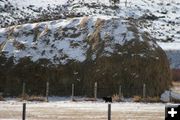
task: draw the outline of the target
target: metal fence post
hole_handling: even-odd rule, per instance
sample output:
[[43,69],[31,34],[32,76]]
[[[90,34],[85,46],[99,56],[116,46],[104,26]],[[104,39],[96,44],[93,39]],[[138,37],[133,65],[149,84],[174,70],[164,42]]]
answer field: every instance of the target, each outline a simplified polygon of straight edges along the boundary
[[108,120],[111,120],[111,104],[108,104]]
[[26,103],[23,103],[23,111],[22,116],[22,120],[25,120],[26,118]]

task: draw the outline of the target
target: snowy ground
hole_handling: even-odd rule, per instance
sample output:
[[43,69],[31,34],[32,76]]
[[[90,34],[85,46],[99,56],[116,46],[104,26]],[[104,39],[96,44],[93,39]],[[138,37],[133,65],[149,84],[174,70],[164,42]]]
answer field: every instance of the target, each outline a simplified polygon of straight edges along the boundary
[[[48,103],[28,102],[27,105],[27,119],[30,120],[107,120],[107,109],[108,105],[107,103],[99,102],[73,102],[66,100],[62,100],[64,101],[52,101]],[[113,103],[112,106],[112,120],[160,120],[164,120],[165,108],[165,104],[158,103],[154,104],[136,103],[130,103],[126,102],[128,103]],[[20,120],[21,118],[22,106],[22,102],[13,101],[11,100],[12,101],[0,102],[0,120]]]

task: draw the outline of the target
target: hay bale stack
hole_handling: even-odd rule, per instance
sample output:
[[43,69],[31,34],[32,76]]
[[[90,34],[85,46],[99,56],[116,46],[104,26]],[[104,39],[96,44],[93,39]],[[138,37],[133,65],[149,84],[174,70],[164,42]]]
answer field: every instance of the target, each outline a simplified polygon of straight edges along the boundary
[[[22,44],[28,44],[22,40],[26,39],[33,44],[24,45],[27,47],[16,53],[11,53],[14,51],[6,51],[5,55],[2,54],[1,57],[0,84],[6,93],[13,95],[17,95],[21,93],[22,82],[25,81],[27,86],[27,91],[31,95],[42,95],[46,85],[46,81],[50,81],[50,93],[53,95],[61,95],[66,96],[71,94],[71,84],[74,83],[76,87],[75,86],[76,95],[82,95],[93,96],[94,83],[98,81],[98,96],[111,96],[118,93],[119,89],[119,85],[121,85],[124,96],[128,97],[137,96],[142,96],[142,92],[143,84],[146,84],[146,92],[147,96],[158,96],[171,86],[171,74],[168,60],[165,53],[157,44],[151,35],[139,29],[136,23],[139,21],[131,20],[125,20],[117,18],[108,18],[87,17],[83,18],[75,18],[67,20],[62,20],[50,23],[39,23],[38,25],[42,29],[38,32],[39,38],[33,31],[38,27],[20,27],[20,30],[16,29],[16,34],[12,31],[9,33],[1,33],[3,37],[1,43],[8,42],[5,44],[0,45],[5,51],[8,45],[13,47],[13,49],[18,49],[10,44],[7,39],[10,38],[12,43],[14,38]],[[30,57],[23,56],[26,52]],[[6,56],[11,56],[7,60]],[[46,27],[52,25],[53,26],[48,28]],[[16,62],[12,61],[16,58]],[[12,87],[14,86],[20,86],[18,87]]]

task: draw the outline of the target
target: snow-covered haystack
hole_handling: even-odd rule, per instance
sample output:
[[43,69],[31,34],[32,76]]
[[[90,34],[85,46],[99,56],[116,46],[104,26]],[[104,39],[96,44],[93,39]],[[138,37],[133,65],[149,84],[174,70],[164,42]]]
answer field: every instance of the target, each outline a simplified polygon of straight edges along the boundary
[[[11,84],[20,86],[21,81],[25,80],[28,85],[29,92],[34,93],[42,92],[45,88],[45,83],[48,79],[52,87],[51,90],[51,94],[62,95],[70,95],[71,89],[69,85],[73,83],[78,84],[76,88],[80,87],[82,91],[76,92],[76,94],[91,95],[94,84],[97,80],[99,86],[103,89],[99,89],[99,96],[110,95],[118,93],[118,88],[121,84],[126,90],[125,96],[141,95],[144,82],[147,87],[147,95],[152,96],[160,95],[164,90],[170,88],[171,78],[169,64],[166,55],[149,34],[137,28],[135,20],[125,20],[123,19],[104,16],[99,17],[93,16],[90,17],[86,17],[63,20],[31,24],[20,25],[2,29],[0,29],[0,44],[1,58],[8,57],[9,61],[2,59],[1,65],[4,70],[0,72],[7,72],[8,77],[1,76],[5,82],[15,80],[12,82],[6,82],[6,89],[11,88],[10,92],[15,92],[17,93],[19,88],[12,88]],[[14,65],[10,65],[12,59],[14,59]]]

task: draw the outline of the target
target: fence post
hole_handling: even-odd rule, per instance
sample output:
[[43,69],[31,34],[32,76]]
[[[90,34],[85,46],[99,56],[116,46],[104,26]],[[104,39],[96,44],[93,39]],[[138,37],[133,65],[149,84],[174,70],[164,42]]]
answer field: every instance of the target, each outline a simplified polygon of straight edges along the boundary
[[47,80],[46,87],[46,102],[50,101],[49,100],[48,98],[49,94],[49,82]]
[[23,101],[25,98],[25,89],[26,85],[24,81],[23,84],[22,95]]
[[108,120],[111,120],[111,104],[108,104]]
[[146,84],[143,84],[143,99],[147,98],[146,97]]
[[23,111],[22,116],[22,120],[25,120],[26,118],[26,103],[23,103]]
[[120,84],[119,89],[119,98],[123,97],[122,96],[122,86]]
[[97,82],[95,82],[94,91],[94,97],[96,101],[97,99]]
[[169,102],[173,101],[171,99],[171,90],[169,90]]
[[71,100],[74,101],[74,84],[72,84],[72,93]]

